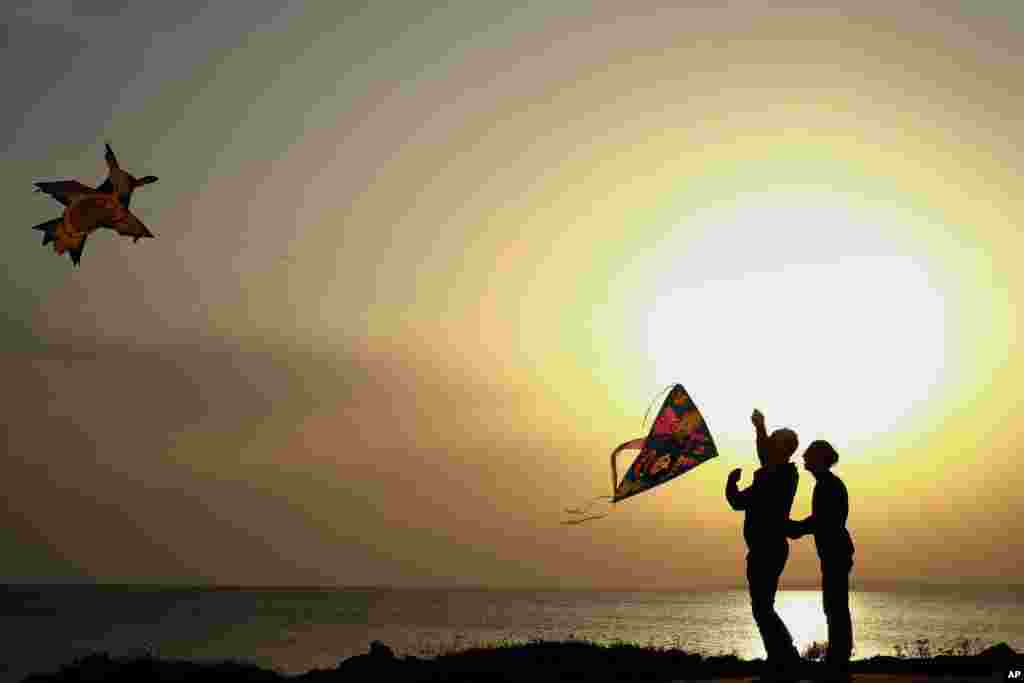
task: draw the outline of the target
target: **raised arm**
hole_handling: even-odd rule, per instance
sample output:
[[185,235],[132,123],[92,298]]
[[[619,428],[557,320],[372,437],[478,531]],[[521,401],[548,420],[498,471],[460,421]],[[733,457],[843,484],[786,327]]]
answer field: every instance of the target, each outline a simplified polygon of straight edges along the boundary
[[737,483],[741,475],[741,469],[737,468],[732,471],[728,477],[726,489],[726,497],[731,507],[735,510],[741,511],[747,509],[751,496],[751,486],[741,491],[738,488]]
[[756,449],[760,464],[763,466],[767,463],[768,447],[768,435],[765,427],[764,416],[759,410],[755,409],[751,416],[751,420],[755,428],[756,438]]

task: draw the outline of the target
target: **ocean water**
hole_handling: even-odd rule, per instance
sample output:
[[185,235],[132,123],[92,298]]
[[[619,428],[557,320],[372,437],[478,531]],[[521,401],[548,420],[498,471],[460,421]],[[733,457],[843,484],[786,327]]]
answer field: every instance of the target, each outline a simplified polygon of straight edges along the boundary
[[[643,592],[392,589],[161,589],[119,586],[41,586],[13,585],[0,587],[0,681],[19,681],[26,673],[51,670],[93,650],[128,655],[149,651],[161,657],[200,660],[240,659],[290,674],[335,666],[340,659],[366,652],[371,641],[380,639],[400,655],[433,655],[444,651],[498,642],[578,638],[605,643],[624,641],[710,654],[734,653],[747,659],[765,656],[744,591]],[[928,638],[933,652],[966,637],[985,646],[1002,642],[1024,652],[1024,591],[1010,589],[933,588],[851,592],[855,639],[854,659],[894,653],[894,647]],[[776,605],[801,650],[810,642],[827,640],[820,592],[785,590],[780,591]]]

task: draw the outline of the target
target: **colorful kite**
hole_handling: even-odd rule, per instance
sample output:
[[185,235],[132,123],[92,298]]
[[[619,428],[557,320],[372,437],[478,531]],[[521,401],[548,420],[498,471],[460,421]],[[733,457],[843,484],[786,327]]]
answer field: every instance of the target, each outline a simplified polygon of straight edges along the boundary
[[154,236],[149,230],[128,208],[132,193],[136,188],[158,181],[156,176],[135,177],[121,168],[108,143],[105,148],[105,159],[109,172],[108,176],[100,186],[93,188],[74,180],[46,181],[34,183],[38,192],[44,192],[66,207],[63,215],[40,224],[32,228],[44,232],[42,244],[46,245],[52,242],[54,251],[59,254],[67,252],[75,266],[79,265],[87,237],[99,228],[108,228],[122,235],[132,237],[136,242],[141,238]]
[[[626,442],[614,450],[611,455],[612,484],[613,494],[611,498],[600,498],[615,503],[664,483],[686,472],[718,454],[711,435],[702,415],[682,385],[676,383],[664,401],[647,437]],[[617,474],[616,459],[620,452],[636,448],[641,451],[620,481]],[[588,514],[588,509],[571,508],[565,511],[583,518],[562,522],[570,525],[605,516]]]

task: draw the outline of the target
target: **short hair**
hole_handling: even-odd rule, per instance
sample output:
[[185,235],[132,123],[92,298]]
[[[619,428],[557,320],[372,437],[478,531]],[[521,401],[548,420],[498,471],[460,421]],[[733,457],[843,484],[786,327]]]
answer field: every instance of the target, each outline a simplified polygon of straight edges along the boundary
[[815,440],[808,447],[808,452],[815,451],[819,451],[823,452],[825,465],[830,468],[837,463],[839,458],[838,454],[834,448],[829,442],[822,440]]
[[781,428],[774,431],[771,435],[771,439],[779,457],[788,459],[795,453],[798,447],[799,443],[797,435],[792,429],[786,428]]

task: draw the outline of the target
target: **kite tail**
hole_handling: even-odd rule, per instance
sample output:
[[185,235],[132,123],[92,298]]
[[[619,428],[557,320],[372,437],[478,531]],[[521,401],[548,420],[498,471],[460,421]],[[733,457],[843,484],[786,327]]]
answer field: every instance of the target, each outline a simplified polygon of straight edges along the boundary
[[665,395],[670,390],[671,390],[674,385],[675,384],[671,384],[658,391],[650,403],[645,413],[644,419],[642,425],[643,430],[646,426],[646,422],[651,408],[657,400]]
[[590,500],[581,507],[565,508],[565,512],[571,517],[562,521],[561,524],[566,525],[573,525],[596,519],[605,518],[615,507],[611,507],[607,512],[599,513],[594,510],[595,504],[600,501],[604,501],[610,505],[614,502],[611,496],[598,496]]

